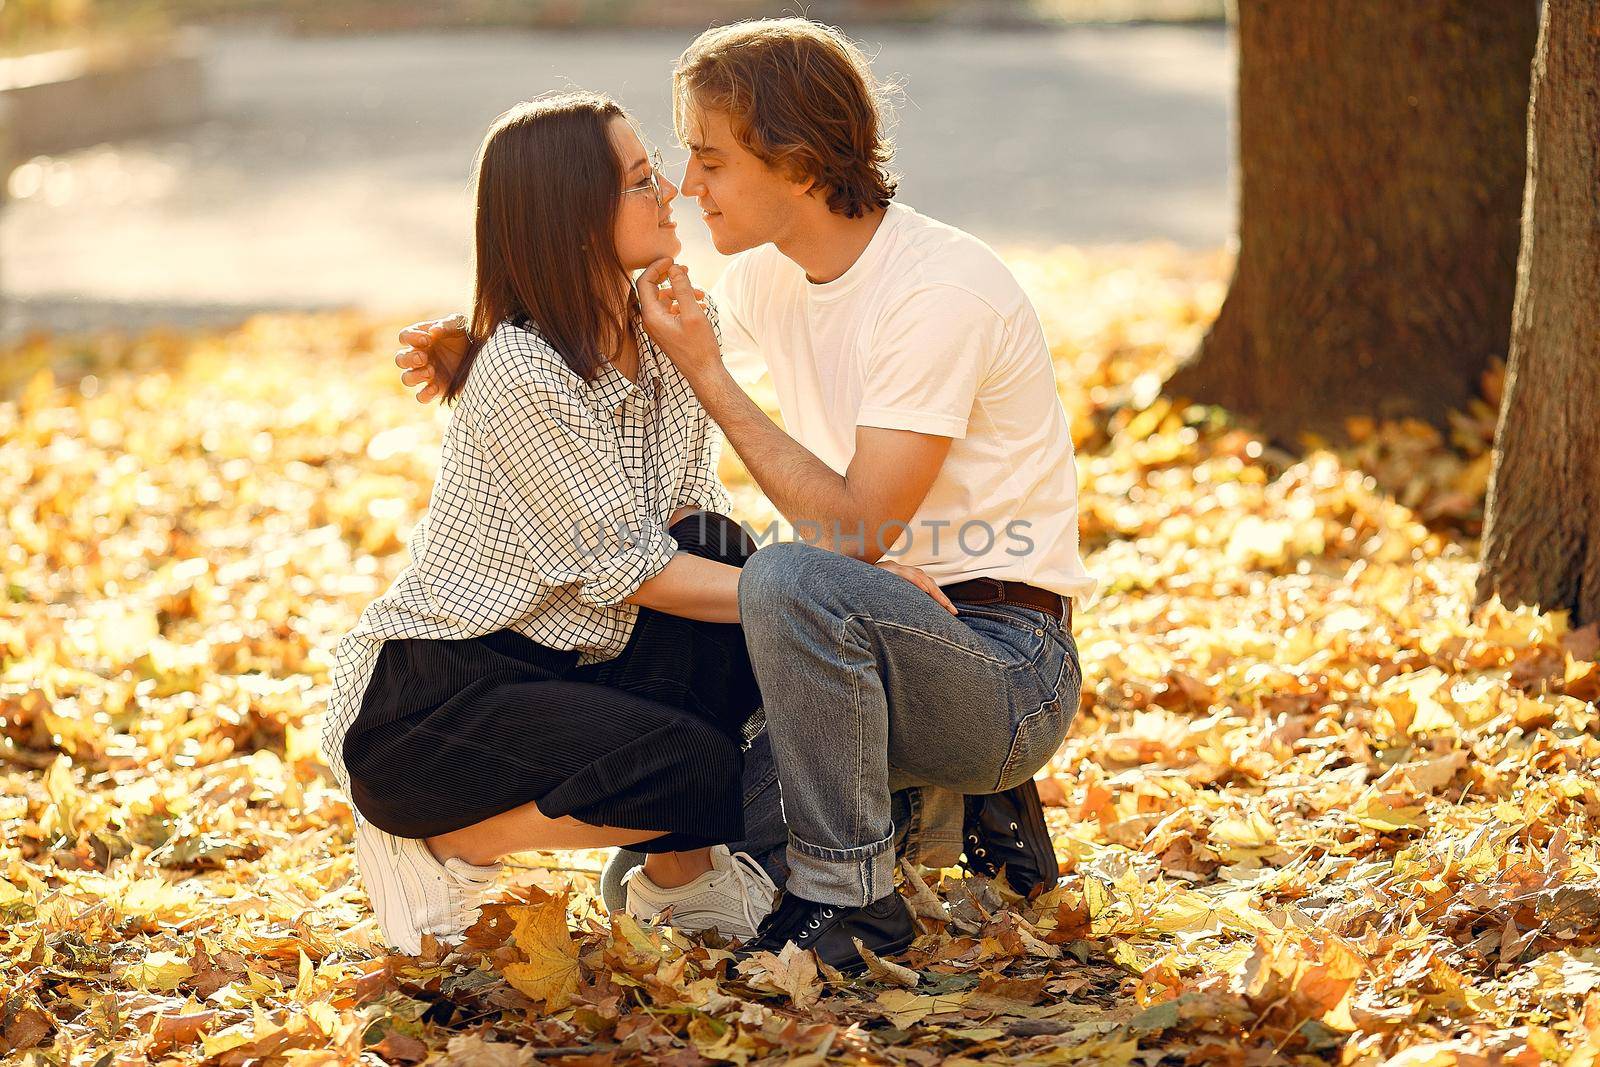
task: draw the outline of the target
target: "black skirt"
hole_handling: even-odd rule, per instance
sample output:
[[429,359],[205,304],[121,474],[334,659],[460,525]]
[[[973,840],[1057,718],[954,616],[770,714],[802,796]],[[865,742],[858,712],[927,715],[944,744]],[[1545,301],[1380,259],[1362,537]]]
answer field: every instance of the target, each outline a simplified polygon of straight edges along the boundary
[[[534,800],[546,817],[570,816],[590,825],[661,831],[664,835],[631,847],[648,852],[678,851],[738,840],[744,834],[741,788],[743,726],[761,704],[740,626],[691,620],[642,608],[626,648],[614,659],[578,667],[576,651],[550,649],[509,630],[465,640],[401,639],[386,641],[343,749],[354,805],[374,826],[403,837],[429,837],[464,828]],[[722,515],[698,513],[670,528],[682,551],[741,566],[756,546],[736,523]]]

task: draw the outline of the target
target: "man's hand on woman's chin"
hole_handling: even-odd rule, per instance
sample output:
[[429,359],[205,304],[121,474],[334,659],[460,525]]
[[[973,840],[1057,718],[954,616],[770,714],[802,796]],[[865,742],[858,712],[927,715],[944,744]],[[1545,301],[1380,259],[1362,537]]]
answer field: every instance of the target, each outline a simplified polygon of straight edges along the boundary
[[398,334],[402,347],[396,352],[395,363],[402,370],[401,379],[407,388],[419,387],[415,397],[419,403],[427,403],[442,396],[445,381],[465,356],[467,343],[466,321],[462,314],[414,323]]
[[656,344],[672,361],[693,387],[699,374],[722,366],[722,355],[715,331],[700,300],[703,295],[690,282],[686,268],[673,262],[669,257],[654,263],[642,273],[636,284],[643,325]]

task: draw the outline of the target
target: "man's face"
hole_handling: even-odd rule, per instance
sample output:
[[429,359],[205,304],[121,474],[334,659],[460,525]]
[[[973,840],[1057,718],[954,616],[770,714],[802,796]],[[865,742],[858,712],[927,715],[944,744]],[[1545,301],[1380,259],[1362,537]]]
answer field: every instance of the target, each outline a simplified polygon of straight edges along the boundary
[[717,250],[726,256],[780,239],[796,221],[796,215],[807,202],[805,194],[810,182],[797,182],[765,163],[738,142],[727,113],[694,108],[689,112],[685,142],[690,154],[681,192],[697,199]]

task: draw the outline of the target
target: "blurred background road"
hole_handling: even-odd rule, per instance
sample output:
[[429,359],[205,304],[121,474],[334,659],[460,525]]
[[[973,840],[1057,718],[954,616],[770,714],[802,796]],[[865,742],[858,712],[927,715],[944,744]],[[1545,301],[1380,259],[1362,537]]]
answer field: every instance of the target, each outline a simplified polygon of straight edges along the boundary
[[[205,51],[205,120],[167,133],[24,161],[10,176],[0,235],[5,332],[221,322],[261,309],[356,306],[379,312],[460,307],[467,293],[470,208],[465,184],[486,123],[513,102],[565,84],[608,90],[632,110],[670,159],[683,159],[671,134],[668,83],[671,62],[692,35],[680,30],[460,30],[313,38],[227,25],[210,29]],[[1227,142],[1233,71],[1227,32],[1221,25],[1001,29],[887,26],[854,32],[876,55],[875,70],[903,87],[897,130],[902,201],[1006,247],[1169,239],[1188,246],[1219,246],[1233,230]],[[692,203],[680,210],[689,263],[708,282],[719,268]]]

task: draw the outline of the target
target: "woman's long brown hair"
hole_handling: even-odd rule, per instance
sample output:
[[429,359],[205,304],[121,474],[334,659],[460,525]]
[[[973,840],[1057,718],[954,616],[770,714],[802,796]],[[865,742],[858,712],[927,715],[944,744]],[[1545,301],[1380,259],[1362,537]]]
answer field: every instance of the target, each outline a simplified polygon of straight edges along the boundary
[[607,124],[626,113],[612,99],[590,92],[567,92],[516,105],[497,118],[488,131],[478,154],[475,179],[475,284],[466,355],[450,375],[443,396],[450,402],[460,394],[480,349],[496,328],[506,322],[526,320],[577,374],[590,381],[630,337],[627,307],[618,307],[619,283],[627,278],[614,245],[614,224],[624,175]]

